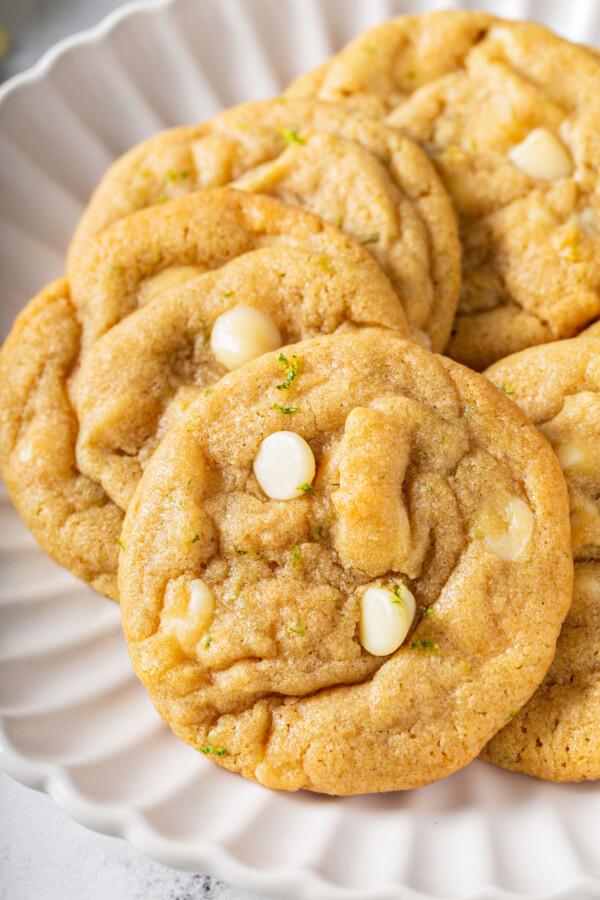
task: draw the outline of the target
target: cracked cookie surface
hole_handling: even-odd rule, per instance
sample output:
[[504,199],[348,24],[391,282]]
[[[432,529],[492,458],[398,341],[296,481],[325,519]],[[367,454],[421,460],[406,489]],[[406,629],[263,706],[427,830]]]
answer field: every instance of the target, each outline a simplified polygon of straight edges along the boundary
[[267,194],[314,212],[364,244],[391,279],[412,326],[426,333],[434,351],[441,352],[449,337],[458,298],[460,274],[460,249],[455,214],[437,173],[421,149],[395,129],[344,108],[312,101],[287,101],[279,99],[241,105],[228,110],[200,125],[182,127],[163,132],[129,151],[111,167],[94,194],[73,239],[69,255],[68,275],[90,238],[126,214],[202,189],[228,185],[248,192]]
[[312,96],[332,102],[341,102],[383,118],[421,144],[428,152],[456,205],[463,248],[463,278],[458,313],[447,353],[476,370],[528,346],[574,336],[600,313],[600,200],[598,172],[600,149],[600,66],[597,54],[559,38],[539,24],[500,20],[485,13],[462,10],[396,18],[357,37],[320,69],[301,77],[287,92],[289,96]]
[[147,461],[174,414],[194,395],[207,389],[227,371],[211,351],[211,329],[216,319],[229,309],[238,307],[265,312],[278,329],[282,345],[324,332],[377,324],[409,334],[404,314],[391,284],[367,251],[339,231],[306,212],[273,200],[226,190],[202,193],[174,202],[170,214],[164,217],[156,209],[138,214],[88,246],[89,265],[70,287],[66,279],[53,283],[25,307],[0,353],[0,466],[10,494],[25,521],[47,553],[109,597],[117,598],[116,574],[123,512]]
[[508,725],[495,736],[482,753],[482,758],[501,766],[552,781],[577,781],[600,778],[600,504],[600,335],[596,325],[575,338],[527,350],[501,361],[485,373],[514,399],[551,443],[563,468],[569,492],[575,578],[573,605],[563,627],[552,666],[538,691]]
[[[343,794],[412,788],[436,780],[466,764],[501,726],[512,708],[529,698],[547,670],[571,596],[572,579],[566,487],[559,466],[545,440],[506,397],[482,377],[380,329],[320,337],[286,349],[297,358],[297,372],[281,400],[282,367],[275,352],[229,374],[183,413],[153,456],[127,512],[119,575],[124,629],[133,664],[160,714],[181,738],[215,761],[269,787]],[[369,588],[411,592],[417,604],[414,622],[402,646],[384,657],[369,654],[360,644],[361,599]],[[288,500],[270,499],[257,477],[256,456],[272,434],[290,431],[308,445],[316,463],[315,477]],[[284,477],[292,463],[281,458],[278,477]]]

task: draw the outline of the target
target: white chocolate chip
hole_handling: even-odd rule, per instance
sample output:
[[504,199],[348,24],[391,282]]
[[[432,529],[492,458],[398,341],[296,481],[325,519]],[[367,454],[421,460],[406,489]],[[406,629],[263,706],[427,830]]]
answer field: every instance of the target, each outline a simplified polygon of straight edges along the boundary
[[537,128],[530,132],[523,142],[511,149],[508,154],[509,159],[520,169],[531,177],[548,180],[552,180],[570,176],[573,172],[573,164],[570,156],[565,147],[553,133],[544,128]]
[[302,496],[305,492],[300,486],[310,486],[316,471],[314,456],[310,447],[300,435],[287,431],[279,431],[271,434],[263,440],[253,465],[255,475],[263,491],[270,499],[287,500]]
[[552,227],[557,224],[557,220],[545,207],[535,206],[528,211],[528,217],[531,222],[538,225]]
[[183,650],[193,652],[202,635],[206,630],[214,611],[214,598],[210,587],[201,579],[193,579],[189,585],[189,600],[185,616],[163,616],[163,626],[174,633]]
[[562,469],[565,470],[579,463],[584,460],[585,456],[584,448],[578,443],[572,441],[560,444],[555,447],[555,451]]
[[224,313],[216,319],[212,329],[210,341],[211,349],[217,360],[230,371],[263,354],[283,346],[279,329],[271,317],[262,311],[252,307],[239,305]]
[[375,656],[386,656],[394,652],[403,642],[412,624],[416,609],[415,599],[409,589],[402,585],[398,589],[397,594],[390,590],[379,586],[368,587],[361,596],[360,607],[359,640],[365,650]]
[[489,515],[484,523],[484,539],[486,544],[497,556],[506,561],[511,562],[517,559],[523,552],[531,539],[534,523],[534,516],[529,506],[518,497],[512,497],[503,509],[494,515]]
[[589,235],[596,235],[600,234],[600,219],[595,210],[590,207],[585,207],[579,214],[579,222],[582,230]]
[[169,290],[184,284],[188,281],[201,275],[206,271],[205,267],[189,265],[184,265],[180,266],[172,266],[164,270],[158,274],[147,278],[142,282],[139,289],[137,298],[139,306],[143,306],[153,301]]
[[425,349],[431,351],[432,347],[431,339],[428,334],[421,329],[415,326],[411,326],[411,331],[413,338],[415,342]]

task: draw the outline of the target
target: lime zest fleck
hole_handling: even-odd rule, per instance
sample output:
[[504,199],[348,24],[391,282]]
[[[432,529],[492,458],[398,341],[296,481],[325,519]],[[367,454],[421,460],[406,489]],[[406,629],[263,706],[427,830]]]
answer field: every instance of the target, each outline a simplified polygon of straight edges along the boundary
[[225,748],[215,747],[212,745],[208,745],[206,746],[199,746],[195,749],[205,755],[210,755],[223,756],[230,755],[229,752]]
[[283,126],[280,130],[287,145],[296,144],[303,145],[305,144],[305,140],[299,136],[297,126]]
[[176,172],[172,170],[168,170],[166,174],[167,181],[171,182],[177,179],[177,177],[178,177]]
[[230,291],[224,293],[223,296],[224,298],[228,298],[232,296],[235,292],[234,290],[230,290]]
[[375,243],[379,241],[380,239],[380,235],[381,234],[377,233],[369,236],[361,241],[362,245],[367,245],[371,243]]
[[476,538],[485,538],[485,531],[471,522],[468,526],[468,530],[470,534]]
[[275,402],[272,407],[277,411],[283,414],[292,414],[296,413],[300,408],[297,406],[284,407],[280,406]]
[[165,195],[160,195],[160,196],[156,198],[153,202],[155,204],[160,204],[168,201],[168,197]]
[[342,226],[343,220],[343,216],[338,216],[334,221],[334,223],[337,228],[341,228]]
[[285,374],[286,376],[284,382],[276,386],[276,390],[289,390],[292,382],[295,379],[298,372],[298,358],[295,354],[291,356],[291,364],[286,358],[283,353],[279,353],[278,361],[284,368]]
[[207,649],[211,646],[214,635],[213,631],[212,629],[208,631],[206,636],[203,641],[203,646]]
[[300,619],[298,613],[296,617],[296,622],[294,626],[289,626],[289,631],[294,634],[301,638],[305,636],[305,631]]
[[426,618],[432,615],[434,611],[434,606],[432,605],[423,610],[422,614],[422,618]]
[[295,544],[293,548],[292,553],[292,568],[296,569],[299,567],[302,560],[302,555],[299,544]]
[[121,551],[125,552],[125,546],[121,539],[114,539],[112,544],[118,545]]
[[505,384],[501,384],[497,386],[500,388],[501,392],[502,391],[508,396],[513,395],[514,391],[511,387]]
[[439,652],[439,646],[435,642],[427,640],[422,640],[413,638],[410,645],[410,649],[417,649],[425,651]]
[[309,483],[304,483],[296,487],[296,490],[300,490],[307,494],[311,494],[315,495],[321,493],[320,491],[316,491]]
[[204,391],[204,396],[207,397],[208,397],[215,392],[213,388],[209,388]]
[[193,544],[199,541],[200,537],[198,534],[194,534],[192,538],[189,541],[190,544]]

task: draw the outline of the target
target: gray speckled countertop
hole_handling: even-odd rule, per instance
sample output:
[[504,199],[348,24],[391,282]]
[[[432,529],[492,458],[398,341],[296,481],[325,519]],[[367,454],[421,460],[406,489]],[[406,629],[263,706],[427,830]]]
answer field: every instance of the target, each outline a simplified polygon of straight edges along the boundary
[[[147,859],[123,840],[98,834],[87,829],[72,820],[46,795],[20,785],[0,771],[0,897],[7,900],[134,900],[252,900],[251,895],[203,875],[178,872]],[[29,67],[50,47],[66,36],[95,25],[107,14],[125,4],[125,0],[0,0],[0,21],[10,35],[10,50],[0,62],[0,81]]]

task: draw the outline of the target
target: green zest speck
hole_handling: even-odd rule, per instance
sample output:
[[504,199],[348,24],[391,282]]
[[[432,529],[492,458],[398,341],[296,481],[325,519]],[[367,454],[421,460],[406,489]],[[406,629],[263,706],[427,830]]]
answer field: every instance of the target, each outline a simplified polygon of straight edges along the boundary
[[124,552],[125,551],[125,547],[124,543],[120,540],[114,539],[112,544],[115,544],[119,546],[120,550]]
[[299,637],[304,637],[305,633],[304,629],[301,623],[299,616],[297,616],[295,625],[289,627],[289,631],[295,634]]
[[305,145],[305,140],[301,138],[298,134],[298,129],[295,127],[288,126],[281,129],[286,145],[295,144]]
[[200,752],[206,755],[210,755],[223,756],[229,755],[229,751],[224,748],[215,747],[212,745],[205,746],[200,746],[196,748]]
[[200,539],[198,534],[194,534],[192,538],[190,539],[189,543],[192,544],[196,543],[199,539]]
[[435,642],[426,640],[415,639],[411,640],[410,649],[417,649],[425,651],[435,652],[439,652],[439,647]]
[[223,294],[223,295],[224,298],[228,298],[232,296],[235,292],[234,289]]
[[364,245],[366,245],[372,243],[378,242],[381,236],[377,233],[369,236],[360,242]]
[[276,386],[278,390],[289,390],[291,383],[296,377],[298,370],[298,359],[296,355],[291,356],[291,364],[281,352],[277,360],[284,368],[286,377],[283,383]]
[[283,407],[278,405],[277,403],[273,403],[273,408],[277,411],[283,414],[293,414],[297,412],[299,408],[298,406]]
[[299,545],[294,545],[292,552],[292,566],[294,569],[298,568],[302,560],[302,556],[301,551]]
[[313,487],[309,484],[307,483],[303,483],[305,484],[299,485],[296,489],[296,490],[300,490],[304,492],[305,493],[314,495],[320,492],[315,491]]
[[500,390],[504,392],[505,394],[509,396],[513,394],[514,392],[512,388],[505,384],[501,384],[497,386],[499,386]]
[[434,606],[430,606],[423,610],[422,614],[422,618],[426,618],[433,614],[434,610]]
[[209,630],[203,642],[203,646],[207,649],[211,646],[213,638],[213,631]]

